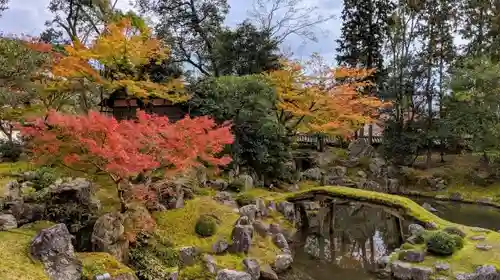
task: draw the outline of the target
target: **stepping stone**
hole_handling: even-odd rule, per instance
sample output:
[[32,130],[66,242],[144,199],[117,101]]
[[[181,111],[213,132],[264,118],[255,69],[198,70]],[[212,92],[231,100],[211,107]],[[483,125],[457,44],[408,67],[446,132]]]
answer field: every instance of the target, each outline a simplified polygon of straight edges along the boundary
[[481,241],[486,239],[487,238],[483,235],[477,235],[469,237],[469,239],[476,241]]
[[493,246],[486,244],[478,244],[477,246],[476,244],[476,249],[484,251],[488,251],[492,249],[493,247]]
[[437,272],[448,271],[450,267],[451,266],[447,263],[443,263],[445,262],[441,263],[437,263],[435,264],[435,268]]
[[473,230],[471,231],[479,233],[480,232],[488,232],[488,230],[483,228],[475,227],[471,229]]

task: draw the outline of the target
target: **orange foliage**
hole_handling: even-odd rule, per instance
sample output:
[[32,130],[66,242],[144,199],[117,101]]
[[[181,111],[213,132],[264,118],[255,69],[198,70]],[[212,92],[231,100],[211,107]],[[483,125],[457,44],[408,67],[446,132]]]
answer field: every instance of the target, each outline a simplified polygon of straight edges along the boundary
[[[102,86],[111,91],[120,88],[125,88],[127,93],[139,97],[156,96],[167,99],[173,102],[184,101],[187,97],[183,90],[183,81],[175,80],[162,84],[151,82],[148,77],[140,76],[139,67],[153,61],[160,61],[168,57],[169,49],[158,40],[152,37],[151,31],[146,28],[138,28],[133,26],[131,20],[125,19],[109,24],[106,29],[89,47],[75,41],[72,46],[66,46],[65,50],[67,54],[54,65],[52,73],[57,76],[69,79],[74,78],[85,78]],[[103,67],[104,71],[99,70],[90,63]]]
[[266,74],[266,76],[277,92],[278,101],[277,106],[281,122],[292,132],[319,132],[347,137],[364,124],[375,122],[381,108],[388,105],[375,97],[360,94],[360,90],[371,85],[365,78],[373,73],[373,70],[345,68],[332,69],[322,66],[312,75],[307,75],[302,65],[296,62],[285,62],[283,68]]

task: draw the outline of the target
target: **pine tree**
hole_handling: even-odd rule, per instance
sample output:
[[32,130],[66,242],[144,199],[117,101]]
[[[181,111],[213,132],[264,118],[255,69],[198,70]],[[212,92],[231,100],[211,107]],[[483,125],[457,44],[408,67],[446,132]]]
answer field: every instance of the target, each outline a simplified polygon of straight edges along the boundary
[[384,68],[382,51],[384,40],[387,34],[393,8],[393,3],[389,0],[370,0],[366,1],[354,0],[344,0],[344,6],[342,14],[342,19],[343,23],[341,31],[341,38],[337,40],[338,46],[336,50],[338,54],[337,59],[339,65],[350,67],[375,68],[376,71],[370,80],[375,86],[369,91],[378,93],[381,96],[382,82],[384,75]]

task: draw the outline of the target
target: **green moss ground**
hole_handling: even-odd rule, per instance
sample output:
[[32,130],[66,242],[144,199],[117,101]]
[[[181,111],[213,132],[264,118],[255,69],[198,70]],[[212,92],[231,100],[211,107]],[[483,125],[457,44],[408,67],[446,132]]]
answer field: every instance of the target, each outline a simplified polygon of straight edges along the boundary
[[[156,236],[166,239],[163,243],[171,243],[174,247],[195,246],[199,248],[204,252],[210,252],[213,244],[219,239],[223,239],[229,242],[232,229],[239,216],[239,214],[229,207],[221,204],[208,197],[196,197],[195,199],[187,201],[184,208],[157,213],[154,215],[157,222]],[[263,263],[269,263],[273,262],[275,257],[280,251],[273,243],[271,239],[261,237],[255,233],[252,246],[248,255],[257,259]],[[199,237],[195,232],[195,225],[198,217],[205,214],[215,215],[219,221],[217,232],[214,236],[206,238]],[[227,254],[220,256],[214,256],[218,266],[226,268],[242,270],[242,261],[245,256],[233,254]]]
[[[439,262],[446,262],[450,264],[450,273],[465,272],[473,272],[478,265],[491,264],[500,269],[500,234],[490,230],[486,230],[480,233],[474,228],[463,225],[458,225],[440,218],[429,212],[409,198],[399,196],[344,187],[324,186],[326,187],[318,187],[291,194],[287,194],[285,198],[290,198],[310,192],[319,191],[325,191],[334,196],[341,197],[347,197],[381,203],[385,205],[399,208],[404,210],[405,214],[423,222],[434,222],[440,228],[452,226],[458,227],[466,233],[464,241],[464,247],[449,257],[440,257],[427,255],[423,263],[415,264],[420,266],[425,265],[432,267]],[[493,247],[490,251],[483,251],[476,249],[476,244],[487,244]],[[468,238],[475,235],[485,235],[487,240],[479,241],[473,241]]]
[[6,184],[14,179],[11,175],[12,173],[25,171],[30,169],[31,165],[29,163],[22,161],[18,161],[20,162],[10,163],[0,163],[0,197],[3,197],[5,192],[4,187]]
[[101,275],[104,273],[110,273],[111,276],[114,277],[128,274],[135,275],[135,272],[131,269],[117,261],[114,257],[107,253],[91,252],[93,253],[77,253],[78,258],[82,261],[83,267],[83,279],[93,280],[96,275]]
[[19,280],[48,280],[48,277],[45,275],[43,267],[40,263],[36,262],[30,258],[28,251],[29,245],[36,234],[38,230],[31,228],[25,228],[21,229],[17,229],[9,231],[0,231],[0,279]]

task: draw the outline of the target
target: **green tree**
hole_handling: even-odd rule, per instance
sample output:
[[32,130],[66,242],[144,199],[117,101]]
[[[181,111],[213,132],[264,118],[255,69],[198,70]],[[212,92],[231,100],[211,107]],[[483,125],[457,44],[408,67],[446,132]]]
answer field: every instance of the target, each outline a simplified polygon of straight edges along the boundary
[[255,74],[278,69],[280,65],[279,60],[280,59],[278,47],[278,43],[272,39],[270,33],[265,30],[258,30],[251,22],[246,21],[233,30],[229,29],[223,31],[218,34],[215,46],[215,60],[217,64],[221,75],[246,75]]
[[340,65],[351,67],[359,67],[371,69],[376,69],[376,72],[368,79],[375,85],[368,90],[374,90],[381,89],[385,70],[384,71],[383,45],[387,37],[391,15],[394,9],[392,1],[386,0],[370,0],[366,1],[344,0],[344,5],[342,13],[342,20],[341,37],[337,41],[338,46],[336,50],[338,54],[336,59]]
[[233,165],[236,169],[240,167],[249,169],[259,175],[267,182],[283,175],[285,171],[284,162],[288,160],[290,155],[288,148],[289,144],[285,129],[278,121],[275,112],[276,95],[271,87],[259,76],[226,76],[218,78],[211,78],[202,82],[197,86],[195,95],[190,101],[193,108],[193,114],[208,115],[213,116],[218,122],[232,121],[232,130],[236,140],[231,147]]
[[482,57],[470,58],[464,59],[461,65],[453,69],[452,90],[452,94],[446,98],[445,108],[446,114],[446,122],[453,133],[459,137],[472,136],[472,147],[475,151],[483,153],[485,159],[488,160],[488,153],[500,149],[500,113],[498,108],[500,108],[500,63],[493,61],[487,56]]

